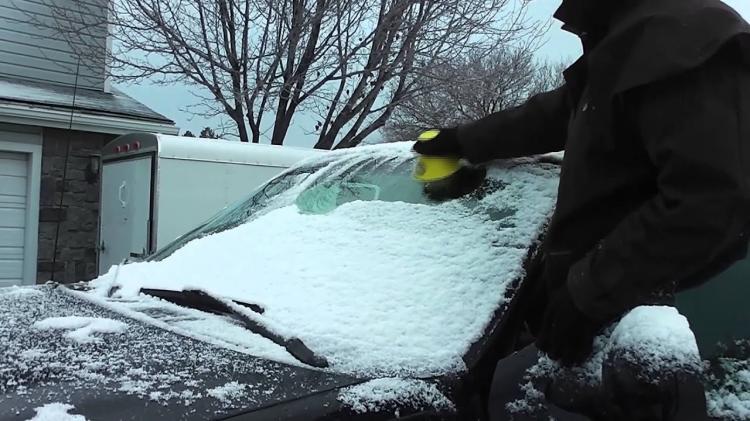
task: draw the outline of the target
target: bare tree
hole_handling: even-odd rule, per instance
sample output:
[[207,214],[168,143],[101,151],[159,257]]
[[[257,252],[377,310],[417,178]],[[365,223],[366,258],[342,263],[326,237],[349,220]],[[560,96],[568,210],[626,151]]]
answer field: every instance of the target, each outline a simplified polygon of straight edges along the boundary
[[[108,18],[113,29],[114,49],[110,62],[113,73],[119,81],[158,80],[162,83],[186,82],[208,93],[201,97],[201,113],[207,116],[228,116],[236,126],[235,134],[243,141],[257,142],[268,137],[272,144],[282,144],[295,117],[301,114],[317,116],[317,122],[310,132],[317,136],[316,148],[352,147],[384,125],[397,107],[424,89],[419,80],[468,52],[485,53],[497,42],[507,43],[515,39],[538,36],[544,25],[530,23],[526,16],[527,1],[499,0],[113,0]],[[58,14],[69,21],[72,14],[91,15],[88,2],[75,2],[77,10],[58,8]],[[61,27],[67,38],[74,38],[82,32]],[[40,0],[54,4],[60,0]]]
[[499,48],[490,54],[486,55],[471,53],[451,65],[435,68],[429,77],[421,78],[415,82],[423,87],[421,94],[412,96],[401,104],[385,127],[384,141],[414,140],[420,131],[433,127],[450,127],[476,120],[496,112],[519,105],[532,95],[555,88],[563,83],[562,72],[565,66],[561,63],[537,62],[534,57],[535,45],[524,44],[519,46]]

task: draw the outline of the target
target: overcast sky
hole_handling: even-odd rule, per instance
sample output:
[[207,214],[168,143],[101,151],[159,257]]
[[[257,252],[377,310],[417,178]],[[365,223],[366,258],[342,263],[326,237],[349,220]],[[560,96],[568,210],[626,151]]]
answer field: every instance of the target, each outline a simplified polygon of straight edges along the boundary
[[[205,126],[217,127],[220,123],[217,118],[211,119],[196,117],[184,111],[197,102],[187,87],[182,85],[168,86],[154,86],[147,84],[118,86],[128,94],[175,121],[181,131],[190,130],[196,134]],[[555,61],[561,60],[567,62],[571,62],[581,54],[580,44],[575,36],[561,30],[559,22],[555,21],[548,34],[546,43],[539,51],[540,58]],[[305,134],[305,125],[311,126],[315,123],[308,119],[302,118],[295,120],[287,138],[286,144],[296,146],[304,146],[311,147],[316,139]],[[530,5],[530,14],[534,19],[549,20],[562,0],[531,0]],[[750,21],[750,0],[724,0],[746,18]]]

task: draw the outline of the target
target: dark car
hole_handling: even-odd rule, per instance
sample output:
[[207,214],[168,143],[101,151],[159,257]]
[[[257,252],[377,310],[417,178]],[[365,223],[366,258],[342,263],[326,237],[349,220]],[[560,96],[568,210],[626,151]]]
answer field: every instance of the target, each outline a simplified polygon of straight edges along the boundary
[[[26,420],[37,414],[81,415],[90,420],[154,419],[339,420],[432,419],[483,420],[496,361],[529,342],[518,319],[525,276],[533,269],[535,251],[554,206],[559,168],[554,159],[546,157],[499,162],[489,166],[486,179],[477,189],[454,200],[435,200],[435,192],[411,179],[414,159],[407,145],[385,145],[331,153],[296,166],[144,261],[117,266],[95,281],[68,286],[52,285],[0,290],[0,420]],[[750,379],[746,355],[737,342],[732,353],[710,351],[715,366],[707,388],[714,416],[742,419],[741,409],[750,402]],[[714,343],[736,337],[748,317],[736,316],[725,332],[698,328],[698,336]],[[706,312],[686,292],[679,303],[691,320],[706,320]],[[739,278],[730,272],[729,278],[713,283],[718,298]],[[718,311],[711,323],[724,321]]]

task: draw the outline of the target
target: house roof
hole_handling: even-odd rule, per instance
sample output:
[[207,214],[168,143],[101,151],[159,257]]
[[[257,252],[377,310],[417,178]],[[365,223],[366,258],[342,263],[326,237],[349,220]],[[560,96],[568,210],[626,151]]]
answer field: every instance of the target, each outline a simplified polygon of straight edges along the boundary
[[[73,87],[64,86],[21,80],[0,77],[0,101],[22,104],[46,106],[61,110],[70,110],[74,107],[77,114],[94,114],[169,125],[174,125],[173,121],[149,108],[115,88],[110,93],[85,89],[79,89],[75,92]],[[72,106],[75,93],[75,107]]]

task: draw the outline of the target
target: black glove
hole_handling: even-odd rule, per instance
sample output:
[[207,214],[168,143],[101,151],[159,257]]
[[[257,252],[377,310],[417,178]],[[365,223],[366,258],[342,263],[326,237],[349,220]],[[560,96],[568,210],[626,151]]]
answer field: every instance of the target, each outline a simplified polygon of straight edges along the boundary
[[551,358],[566,366],[576,365],[585,361],[590,355],[592,351],[594,338],[604,326],[604,324],[591,319],[580,311],[576,306],[566,286],[564,285],[552,293],[543,317],[541,328],[536,341],[537,347]]
[[421,141],[417,141],[413,148],[414,151],[422,155],[435,156],[456,156],[461,157],[462,153],[460,145],[457,138],[457,128],[448,128],[446,129],[435,129],[424,132],[423,135],[427,134],[428,132],[437,131],[437,135],[429,140]]
[[425,194],[429,199],[439,202],[456,199],[469,194],[477,190],[484,183],[486,175],[486,168],[482,167],[470,167],[466,166],[459,169],[456,173],[445,179],[435,182],[425,184],[423,190]]

